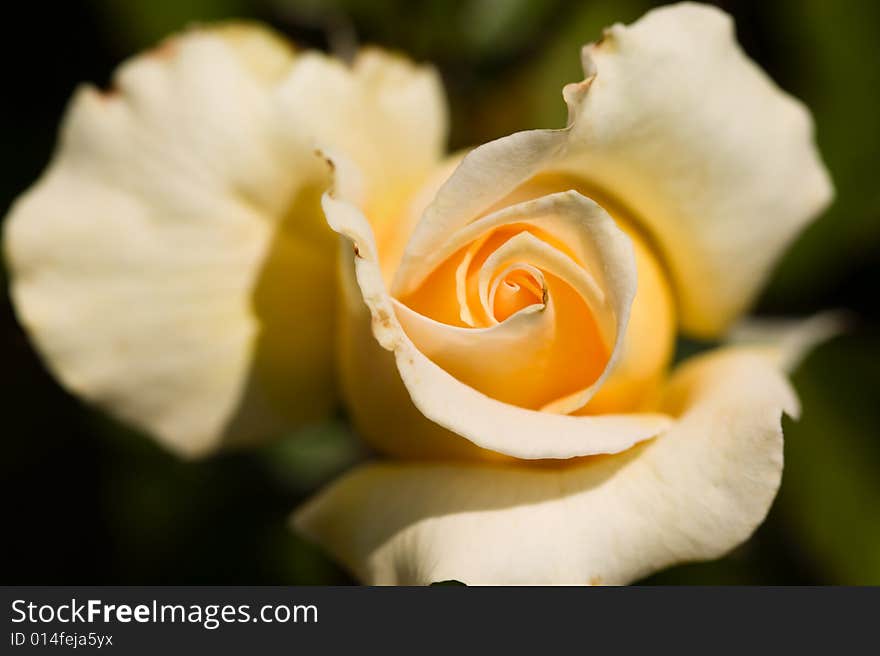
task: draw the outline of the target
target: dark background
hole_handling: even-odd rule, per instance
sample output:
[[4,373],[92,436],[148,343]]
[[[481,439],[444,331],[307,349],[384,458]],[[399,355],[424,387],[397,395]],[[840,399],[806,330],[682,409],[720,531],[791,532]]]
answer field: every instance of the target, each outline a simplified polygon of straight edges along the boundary
[[[651,583],[880,584],[880,333],[877,309],[880,249],[880,3],[868,1],[781,0],[776,2],[720,2],[735,17],[742,46],[786,89],[806,101],[815,114],[820,147],[839,191],[834,207],[802,236],[779,266],[756,310],[758,314],[800,316],[825,308],[849,308],[859,319],[851,331],[816,350],[793,376],[805,409],[801,423],[786,422],[786,467],[782,490],[767,520],[752,540],[718,562],[681,566],[650,578]],[[17,323],[5,289],[0,302],[0,470],[3,518],[0,582],[74,584],[121,583],[345,583],[351,580],[322,554],[286,528],[288,514],[308,493],[363,455],[340,416],[252,452],[222,454],[197,463],[179,462],[148,440],[87,407],[65,393],[46,372]],[[77,81],[105,85],[118,62],[193,21],[243,16],[261,19],[302,45],[342,52],[357,43],[376,43],[437,64],[444,78],[452,110],[451,148],[483,142],[518,129],[562,126],[565,115],[560,86],[581,79],[578,46],[597,37],[603,25],[632,21],[655,3],[641,1],[463,0],[459,2],[238,0],[167,1],[101,0],[90,2],[9,2],[0,48],[3,100],[0,104],[0,214],[41,173],[52,151],[59,119]]]

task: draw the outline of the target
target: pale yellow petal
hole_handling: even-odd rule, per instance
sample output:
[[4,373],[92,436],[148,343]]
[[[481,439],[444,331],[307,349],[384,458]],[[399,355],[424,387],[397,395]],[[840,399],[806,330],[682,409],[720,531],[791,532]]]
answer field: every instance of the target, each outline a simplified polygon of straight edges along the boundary
[[549,359],[546,352],[551,346],[555,330],[555,310],[552,298],[544,305],[534,305],[518,312],[505,321],[487,328],[464,328],[435,321],[394,300],[396,316],[402,327],[421,353],[459,380],[467,383],[476,389],[491,391],[494,399],[526,407],[533,406],[540,407],[541,400],[536,400],[536,391],[543,387],[541,376],[545,374],[545,366]]
[[[305,53],[299,56],[280,91],[286,115],[312,143],[314,147],[344,153],[362,172],[365,196],[361,205],[381,240],[387,232],[394,232],[407,204],[437,166],[444,154],[447,128],[446,106],[441,81],[433,68],[415,65],[404,57],[375,49],[360,51],[351,67],[318,53]],[[303,88],[320,88],[321,94],[302,93]]]
[[628,28],[619,24],[607,30],[603,40],[584,49],[585,81],[565,87],[570,125],[564,130],[538,130],[511,135],[475,149],[465,159],[428,208],[407,249],[417,253],[471,222],[536,177],[554,174],[574,177],[580,184],[556,189],[578,188],[616,216],[634,224],[651,237],[672,276],[682,328],[699,336],[718,336],[747,308],[779,255],[793,239],[829,203],[833,186],[814,146],[812,118],[802,104],[783,92],[744,54],[734,38],[732,22],[722,11],[706,6],[686,3],[654,10]]
[[363,465],[332,484],[295,513],[295,528],[327,549],[366,584],[422,584],[451,579],[470,584],[626,584],[677,562],[716,558],[744,541],[763,519],[778,489],[782,468],[782,412],[794,413],[797,403],[784,377],[763,358],[729,349],[698,358],[675,374],[662,403],[680,418],[665,434],[619,455],[590,458],[557,468],[481,464],[425,464],[394,462]]
[[[265,438],[327,414],[335,402],[333,371],[336,241],[321,212],[320,197],[330,181],[330,168],[314,146],[361,144],[354,158],[390,170],[409,158],[404,145],[387,146],[405,136],[419,167],[438,153],[436,143],[445,129],[442,100],[431,75],[412,70],[416,83],[406,84],[410,68],[398,57],[373,52],[362,56],[352,70],[320,54],[297,54],[270,31],[250,25],[227,24],[188,31],[121,65],[106,94],[84,85],[71,101],[52,163],[37,184],[16,202],[6,223],[5,245],[17,313],[52,372],[73,392],[157,437],[165,445],[183,455],[202,455],[220,445]],[[390,179],[369,190],[377,198],[402,194],[408,181]],[[325,105],[360,117],[359,122],[331,123]],[[400,119],[419,112],[424,142],[415,126]]]

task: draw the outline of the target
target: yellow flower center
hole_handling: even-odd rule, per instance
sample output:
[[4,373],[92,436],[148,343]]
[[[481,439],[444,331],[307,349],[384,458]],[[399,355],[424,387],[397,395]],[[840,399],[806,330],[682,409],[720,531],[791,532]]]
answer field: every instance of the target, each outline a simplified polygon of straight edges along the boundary
[[493,311],[493,316],[496,321],[502,322],[517,312],[531,306],[544,304],[544,289],[533,273],[523,266],[511,268],[497,278],[493,285],[489,300]]
[[[474,331],[473,346],[464,358],[460,349],[448,348],[434,335],[426,342],[424,336],[407,330],[416,347],[455,378],[494,399],[528,409],[556,411],[560,403],[593,385],[607,367],[614,343],[601,327],[608,318],[568,281],[522,256],[498,256],[513,238],[534,239],[574,260],[577,254],[557,236],[533,224],[513,222],[489,229],[442,261],[414,290],[398,297],[398,301],[420,315],[459,331],[458,336]],[[605,202],[579,180],[554,174],[528,181],[489,212],[571,188],[600,203],[629,237],[633,247],[638,283],[625,334],[616,336],[623,348],[610,373],[593,397],[583,407],[565,411],[578,415],[627,413],[652,410],[656,391],[666,376],[673,352],[676,320],[674,300],[666,272],[645,237],[634,227],[639,223],[614,204]],[[399,455],[454,458],[503,459],[437,427],[436,431],[421,435],[418,446],[404,440]],[[528,317],[544,317],[548,327],[506,348],[503,339],[483,348],[480,343],[488,330]],[[578,262],[587,269],[596,268],[597,262]],[[376,445],[387,451],[393,444]]]

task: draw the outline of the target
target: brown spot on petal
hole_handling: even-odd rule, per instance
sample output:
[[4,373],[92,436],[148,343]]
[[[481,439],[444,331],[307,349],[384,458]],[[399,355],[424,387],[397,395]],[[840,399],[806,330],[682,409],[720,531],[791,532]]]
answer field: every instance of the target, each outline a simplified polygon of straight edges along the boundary
[[588,581],[588,585],[593,586],[599,586],[603,585],[602,578],[598,576],[594,576]]
[[163,60],[167,60],[174,57],[178,50],[178,45],[175,39],[166,39],[152,49],[147,52],[148,56]]
[[389,315],[386,310],[380,308],[376,310],[375,318],[375,322],[382,326],[384,328],[390,328],[391,324],[391,319]]
[[613,26],[604,28],[600,37],[594,44],[595,47],[605,46],[606,48],[613,45],[615,40],[615,30]]
[[335,172],[335,163],[319,149],[315,149],[313,152],[315,156],[321,158],[327,165],[331,174]]

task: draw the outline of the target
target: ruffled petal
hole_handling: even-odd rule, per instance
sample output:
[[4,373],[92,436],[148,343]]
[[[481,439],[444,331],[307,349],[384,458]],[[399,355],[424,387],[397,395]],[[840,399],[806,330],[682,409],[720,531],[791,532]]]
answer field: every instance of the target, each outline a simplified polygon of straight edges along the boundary
[[[360,51],[351,66],[316,52],[305,53],[297,57],[295,64],[278,91],[286,118],[318,148],[340,152],[357,165],[362,174],[363,194],[361,205],[378,235],[383,236],[397,227],[396,223],[415,193],[437,166],[444,154],[447,131],[447,111],[442,84],[435,70],[427,66],[418,66],[403,57],[374,48]],[[320,93],[304,93],[303,89],[319,89]]]
[[797,402],[786,380],[774,366],[752,353],[728,349],[694,359],[677,372],[664,392],[663,407],[678,416],[678,422],[661,436],[619,455],[593,458],[559,468],[465,464],[388,463],[363,465],[326,488],[296,513],[293,522],[299,531],[325,547],[366,584],[422,584],[453,579],[469,584],[625,584],[674,563],[719,557],[746,539],[765,516],[779,486],[783,461],[781,415],[797,411]]
[[[220,445],[264,438],[326,414],[335,402],[333,372],[336,242],[322,215],[319,198],[330,182],[329,165],[314,151],[319,142],[350,145],[363,166],[414,161],[414,176],[440,153],[414,138],[418,131],[432,145],[445,130],[443,102],[433,73],[404,65],[398,57],[370,52],[349,69],[317,53],[296,54],[270,31],[248,25],[234,24],[189,31],[121,65],[107,94],[85,85],[76,92],[65,117],[57,151],[42,179],[16,202],[6,223],[5,244],[17,313],[49,367],[70,390],[151,434],[182,455],[200,455]],[[407,192],[408,177],[399,188],[388,179],[368,190],[374,202]],[[327,108],[360,115],[359,122],[332,123]]]
[[653,10],[631,26],[609,27],[602,40],[583,49],[585,81],[566,87],[564,94],[569,107],[569,127],[564,130],[539,130],[514,134],[473,150],[443,187],[417,227],[407,248],[416,254],[500,204],[507,195],[540,176],[559,175],[563,189],[576,188],[599,202],[613,215],[637,226],[655,243],[670,272],[684,330],[702,336],[717,336],[746,309],[782,250],[828,204],[833,192],[829,176],[815,149],[811,117],[803,105],[780,90],[742,51],[735,41],[731,19],[716,8],[686,3]]

